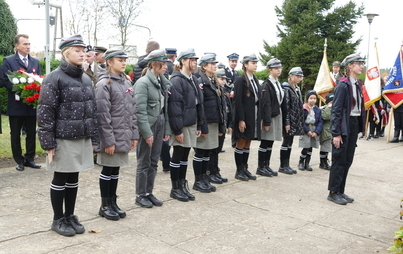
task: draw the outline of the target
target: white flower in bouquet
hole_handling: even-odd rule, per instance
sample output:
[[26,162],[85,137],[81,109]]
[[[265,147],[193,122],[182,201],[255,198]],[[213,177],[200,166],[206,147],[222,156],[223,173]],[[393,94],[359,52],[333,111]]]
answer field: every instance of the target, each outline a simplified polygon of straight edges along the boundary
[[21,77],[20,80],[21,83],[26,83],[27,81],[25,77]]
[[18,78],[13,78],[12,81],[13,84],[19,84],[20,82]]
[[27,81],[29,82],[27,83],[31,83],[34,82],[34,79],[30,77],[29,77]]

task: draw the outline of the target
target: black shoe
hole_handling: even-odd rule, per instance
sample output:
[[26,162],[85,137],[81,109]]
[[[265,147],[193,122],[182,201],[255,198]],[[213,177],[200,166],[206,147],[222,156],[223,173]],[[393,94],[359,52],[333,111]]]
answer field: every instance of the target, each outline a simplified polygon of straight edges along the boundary
[[256,180],[257,178],[256,176],[251,174],[252,173],[248,171],[248,165],[246,165],[248,164],[244,165],[244,174],[247,176],[249,180]]
[[268,177],[272,177],[272,176],[271,172],[267,171],[265,167],[261,167],[257,168],[256,174],[259,175]]
[[384,137],[384,132],[381,132],[379,136],[382,137]]
[[151,203],[155,206],[162,206],[163,204],[163,202],[157,199],[153,194],[149,194],[148,196],[147,194],[147,197]]
[[83,225],[78,221],[78,217],[74,215],[69,215],[71,216],[66,217],[66,222],[70,224],[70,226],[74,229],[76,234],[81,234],[85,232],[85,229]]
[[24,166],[30,167],[33,168],[41,168],[41,165],[37,164],[33,161],[25,161]]
[[220,153],[225,153],[225,150],[221,150]]
[[215,192],[216,191],[216,187],[209,182],[208,178],[209,177],[205,174],[202,175],[202,180],[206,186],[210,189],[211,192]]
[[267,165],[266,164],[265,169],[269,172],[274,176],[278,176],[278,172],[273,170],[274,169],[272,169]]
[[376,133],[373,137],[373,138],[378,139],[379,137],[378,133],[377,135]]
[[126,212],[120,209],[116,202],[117,196],[113,196],[115,197],[111,197],[110,202],[110,204],[113,210],[118,214],[120,218],[125,218],[126,216]]
[[120,218],[119,214],[113,209],[110,203],[111,199],[106,197],[101,197],[102,203],[98,213],[100,216],[105,218],[109,220],[119,220]]
[[61,235],[66,236],[73,236],[77,233],[76,232],[71,225],[67,222],[65,217],[63,217],[57,220],[54,220],[51,226],[51,229]]
[[347,195],[343,193],[340,193],[341,197],[342,197],[348,202],[346,203],[350,203],[354,202],[354,198],[352,198]]
[[244,171],[243,165],[238,167],[237,168],[237,172],[236,170],[235,178],[242,181],[249,181],[249,179],[246,175]]
[[288,165],[286,166],[289,170],[290,171],[294,174],[297,174],[297,171],[292,168]]
[[211,191],[209,186],[205,185],[205,184],[202,180],[198,180],[194,182],[193,188],[194,190],[199,191],[203,193],[210,193]]
[[328,200],[340,205],[346,205],[348,202],[338,193],[329,193],[328,197],[327,198]]
[[300,157],[298,164],[298,169],[304,171],[305,169],[305,158],[303,159]]
[[219,172],[215,174],[217,177],[218,178],[220,178],[222,182],[228,182],[228,179],[224,177],[223,178]]
[[294,173],[287,167],[280,167],[278,171],[279,172],[291,175]]
[[19,171],[24,171],[25,167],[24,169],[24,165],[22,162],[20,165],[19,163],[16,167],[16,170]]
[[399,143],[399,141],[398,137],[394,137],[393,139],[388,142],[390,143]]
[[188,181],[184,179],[180,179],[182,180],[179,180],[180,188],[183,193],[188,199],[188,200],[193,201],[195,200],[195,196],[193,195],[189,192]]
[[221,184],[223,183],[222,179],[217,176],[217,174],[213,174],[209,173],[211,174],[207,175],[208,181],[215,184]]
[[373,136],[374,135],[370,134],[369,135],[367,138],[368,142],[369,141],[373,140]]
[[170,172],[170,168],[163,168],[163,172],[167,172],[165,173]]
[[135,203],[140,206],[146,208],[151,208],[153,207],[153,203],[151,203],[151,201],[145,196],[139,196],[135,198],[137,199],[136,200]]

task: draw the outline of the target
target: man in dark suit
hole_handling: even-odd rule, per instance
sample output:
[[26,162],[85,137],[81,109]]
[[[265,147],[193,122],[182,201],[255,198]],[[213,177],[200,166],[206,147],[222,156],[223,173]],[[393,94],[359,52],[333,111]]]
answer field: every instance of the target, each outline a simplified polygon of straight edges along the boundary
[[[24,166],[35,168],[39,168],[42,167],[34,162],[36,147],[36,109],[34,109],[32,105],[28,105],[23,102],[16,93],[12,91],[13,84],[9,80],[7,76],[8,71],[16,71],[23,68],[28,73],[33,73],[41,75],[39,61],[29,55],[30,51],[30,43],[28,35],[22,34],[15,35],[15,48],[16,54],[7,57],[3,59],[2,69],[2,73],[1,77],[8,91],[8,99],[7,114],[9,117],[9,121],[11,133],[11,145],[13,157],[17,164],[16,169],[20,171],[24,170]],[[22,125],[26,127],[26,152],[24,156],[22,154],[20,133],[21,134]]]
[[241,75],[235,70],[235,69],[237,65],[239,57],[239,55],[235,53],[233,53],[227,56],[229,66],[225,68],[225,72],[227,77],[228,77],[227,82],[229,87],[230,86],[232,88],[236,78]]

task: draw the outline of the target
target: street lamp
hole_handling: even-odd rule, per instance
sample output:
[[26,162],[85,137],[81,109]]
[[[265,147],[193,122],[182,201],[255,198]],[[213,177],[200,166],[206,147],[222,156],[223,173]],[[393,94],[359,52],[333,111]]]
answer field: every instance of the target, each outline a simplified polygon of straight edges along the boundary
[[377,16],[379,16],[379,14],[372,13],[368,13],[363,15],[366,16],[369,24],[368,42],[367,57],[367,68],[368,70],[369,59],[369,55],[370,41],[371,35],[370,37],[371,29],[371,23],[372,23],[374,18]]

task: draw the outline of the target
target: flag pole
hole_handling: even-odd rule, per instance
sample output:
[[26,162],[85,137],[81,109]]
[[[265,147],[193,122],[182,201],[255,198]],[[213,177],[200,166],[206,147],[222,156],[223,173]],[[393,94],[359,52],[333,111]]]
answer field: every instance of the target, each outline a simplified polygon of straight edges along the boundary
[[394,110],[392,106],[391,109],[391,110],[389,114],[390,115],[388,125],[388,132],[386,141],[388,142],[390,141],[390,137],[392,125],[393,119],[394,121],[393,116],[394,115],[393,112]]

